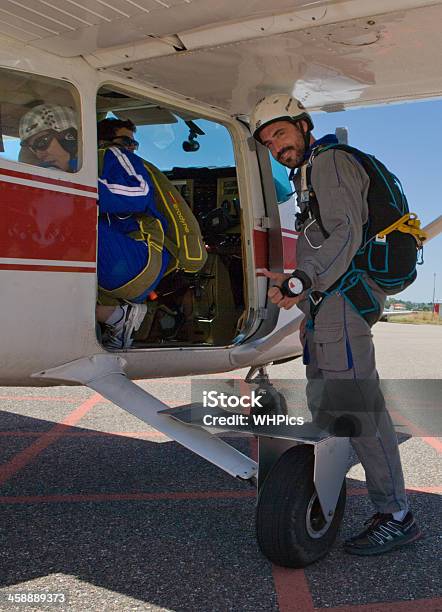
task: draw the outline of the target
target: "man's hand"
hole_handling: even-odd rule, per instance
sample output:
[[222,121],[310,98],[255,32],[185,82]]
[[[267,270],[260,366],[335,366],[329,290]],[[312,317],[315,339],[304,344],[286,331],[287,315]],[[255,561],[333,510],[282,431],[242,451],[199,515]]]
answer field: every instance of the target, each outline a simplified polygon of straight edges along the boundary
[[271,272],[265,269],[261,272],[268,278],[275,282],[279,286],[272,286],[268,291],[268,296],[271,302],[275,304],[280,308],[283,308],[287,310],[291,308],[305,298],[305,293],[299,295],[291,298],[283,295],[280,290],[279,287],[285,280],[291,276],[290,274]]

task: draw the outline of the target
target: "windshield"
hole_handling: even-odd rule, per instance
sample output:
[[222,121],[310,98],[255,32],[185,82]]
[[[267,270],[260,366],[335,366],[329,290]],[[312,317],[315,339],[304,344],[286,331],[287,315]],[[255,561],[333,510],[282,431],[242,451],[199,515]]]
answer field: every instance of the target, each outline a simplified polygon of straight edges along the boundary
[[[177,123],[138,126],[136,134],[136,138],[140,144],[138,154],[163,170],[170,170],[174,167],[231,167],[235,166],[232,143],[229,132],[224,126],[207,120],[199,119],[188,123],[196,125],[204,134],[192,138],[191,129],[185,121],[177,117]],[[185,147],[192,149],[189,151],[184,151],[183,142]]]

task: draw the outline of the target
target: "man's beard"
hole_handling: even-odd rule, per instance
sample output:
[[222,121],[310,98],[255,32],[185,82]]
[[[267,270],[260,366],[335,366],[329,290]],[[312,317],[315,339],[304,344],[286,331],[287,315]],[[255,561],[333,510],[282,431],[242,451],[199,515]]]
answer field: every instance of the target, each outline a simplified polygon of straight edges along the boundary
[[[277,156],[277,161],[285,166],[293,169],[301,166],[304,160],[305,146],[301,144],[301,147],[287,146],[280,151]],[[287,152],[292,152],[291,156],[283,160],[280,158]]]

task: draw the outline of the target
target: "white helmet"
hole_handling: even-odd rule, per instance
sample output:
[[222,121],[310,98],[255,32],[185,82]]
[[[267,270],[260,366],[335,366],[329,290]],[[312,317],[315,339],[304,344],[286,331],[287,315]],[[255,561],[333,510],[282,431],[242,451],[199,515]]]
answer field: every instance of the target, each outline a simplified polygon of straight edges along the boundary
[[59,105],[47,104],[41,104],[33,108],[29,111],[21,118],[19,126],[19,135],[22,143],[34,135],[44,130],[51,129],[57,132],[62,132],[72,128],[76,130],[77,126],[76,113],[69,107]]
[[258,101],[251,116],[251,128],[253,136],[256,140],[260,141],[259,134],[262,128],[276,121],[289,121],[293,123],[297,122],[303,119],[307,121],[309,131],[313,129],[313,123],[311,117],[306,111],[302,103],[288,94],[273,94]]

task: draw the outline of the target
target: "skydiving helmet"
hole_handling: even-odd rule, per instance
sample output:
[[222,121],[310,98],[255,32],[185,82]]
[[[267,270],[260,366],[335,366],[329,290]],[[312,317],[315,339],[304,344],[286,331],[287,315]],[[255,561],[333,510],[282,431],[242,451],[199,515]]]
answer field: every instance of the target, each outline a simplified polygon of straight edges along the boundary
[[29,111],[21,118],[19,126],[19,133],[21,145],[25,145],[29,138],[43,131],[50,130],[56,133],[57,138],[61,146],[72,156],[76,154],[77,146],[77,126],[76,113],[70,107],[50,104],[42,104],[36,106]]
[[301,120],[305,120],[308,125],[308,129],[305,135],[305,139],[308,144],[310,133],[314,126],[310,115],[305,109],[302,103],[288,94],[274,94],[260,99],[252,112],[250,126],[254,138],[260,142],[259,132],[266,126],[277,121],[288,121],[295,124]]

